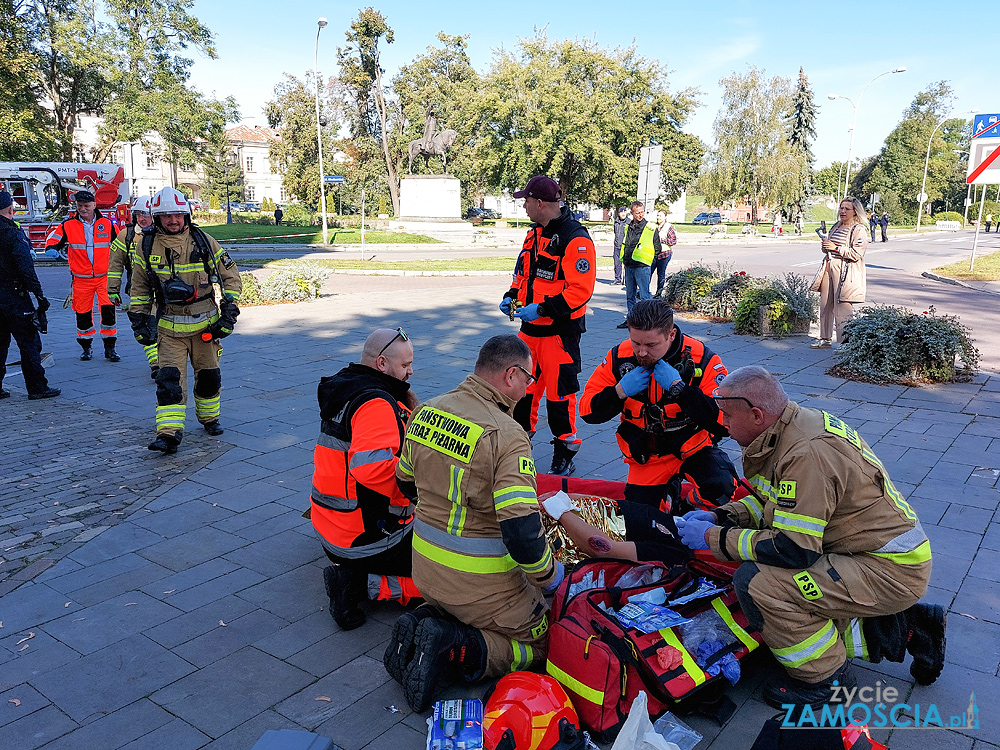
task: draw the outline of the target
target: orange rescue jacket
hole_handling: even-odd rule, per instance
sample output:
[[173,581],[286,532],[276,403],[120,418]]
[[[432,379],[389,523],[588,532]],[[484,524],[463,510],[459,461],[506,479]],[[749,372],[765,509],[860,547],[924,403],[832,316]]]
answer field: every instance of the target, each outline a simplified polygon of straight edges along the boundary
[[94,256],[92,263],[87,253],[87,243],[83,222],[76,217],[68,219],[55,226],[46,239],[46,249],[52,247],[56,249],[67,246],[70,272],[74,278],[96,278],[106,276],[109,268],[110,246],[116,236],[116,231],[111,221],[96,211],[93,232]]

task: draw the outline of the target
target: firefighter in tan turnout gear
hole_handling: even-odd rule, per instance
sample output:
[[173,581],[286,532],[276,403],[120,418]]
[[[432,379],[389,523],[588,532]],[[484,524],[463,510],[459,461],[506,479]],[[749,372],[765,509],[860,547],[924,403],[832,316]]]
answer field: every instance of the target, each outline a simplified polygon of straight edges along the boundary
[[407,701],[415,711],[425,711],[440,689],[454,683],[526,669],[545,661],[548,620],[544,593],[552,593],[564,577],[562,564],[555,560],[544,535],[536,494],[535,470],[528,436],[510,414],[532,380],[530,349],[517,335],[491,337],[480,350],[474,373],[455,389],[424,404],[411,418],[395,475],[405,495],[418,498],[413,525],[413,580],[428,604],[398,618],[384,660],[389,674],[402,684]]
[[882,463],[858,433],[836,416],[790,402],[777,380],[760,366],[749,366],[735,371],[724,379],[714,394],[729,433],[743,447],[743,468],[754,493],[713,511],[695,510],[676,521],[683,543],[694,549],[710,549],[718,560],[745,561],[734,576],[735,589],[752,626],[762,628],[763,638],[788,675],[764,687],[764,700],[775,707],[809,704],[815,708],[838,699],[834,686],[851,687],[856,684],[849,659],[902,661],[908,651],[914,658],[909,670],[919,684],[931,684],[941,674],[945,650],[945,616],[942,606],[916,603],[926,592],[931,571],[931,546],[912,508],[895,488]]
[[[156,230],[144,234],[134,257],[133,295],[129,316],[136,339],[145,347],[158,342],[158,356],[156,426],[157,438],[147,448],[169,454],[175,453],[183,437],[187,399],[187,364],[190,359],[194,374],[195,413],[209,435],[220,435],[224,431],[219,422],[220,409],[221,373],[219,368],[220,340],[232,333],[239,313],[237,303],[242,287],[237,266],[215,241],[190,221],[190,206],[182,193],[166,186],[153,198],[151,210]],[[217,304],[213,284],[220,284],[223,299]],[[158,311],[158,317],[150,315],[154,301]]]

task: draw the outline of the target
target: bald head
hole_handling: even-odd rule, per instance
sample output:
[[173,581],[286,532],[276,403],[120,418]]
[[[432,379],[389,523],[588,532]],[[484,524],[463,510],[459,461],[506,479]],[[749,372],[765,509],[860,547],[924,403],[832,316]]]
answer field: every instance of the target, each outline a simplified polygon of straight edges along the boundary
[[372,332],[365,341],[361,360],[361,364],[377,370],[402,381],[407,381],[412,374],[413,352],[413,345],[407,338],[405,332],[396,329],[380,328]]
[[722,415],[722,422],[733,439],[744,449],[779,420],[789,400],[779,381],[763,367],[753,365],[737,369],[725,377],[716,390],[714,397]]

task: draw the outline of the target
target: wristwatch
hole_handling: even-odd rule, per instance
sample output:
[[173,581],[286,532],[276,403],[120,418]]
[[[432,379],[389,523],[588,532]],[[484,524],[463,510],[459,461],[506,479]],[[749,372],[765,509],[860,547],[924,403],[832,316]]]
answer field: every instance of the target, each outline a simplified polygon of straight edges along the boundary
[[681,380],[677,380],[670,386],[669,391],[670,396],[676,399],[680,394],[683,390],[686,384]]

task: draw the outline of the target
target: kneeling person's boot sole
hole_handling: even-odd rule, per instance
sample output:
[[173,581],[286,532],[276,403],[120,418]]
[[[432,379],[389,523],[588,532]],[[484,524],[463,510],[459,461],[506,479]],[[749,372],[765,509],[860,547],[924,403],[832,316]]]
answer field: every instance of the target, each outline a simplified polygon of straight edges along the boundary
[[406,700],[413,711],[420,712],[426,710],[440,691],[464,678],[471,680],[481,676],[485,665],[485,645],[480,634],[470,627],[435,618],[427,617],[418,624],[415,634],[415,653],[404,673],[402,684]]
[[403,684],[405,670],[412,660],[415,653],[415,639],[416,631],[421,621],[436,614],[435,610],[430,605],[423,605],[410,612],[406,612],[397,619],[393,627],[392,635],[383,658],[383,662],[387,672],[397,683]]
[[330,609],[331,615],[339,627],[345,631],[353,630],[365,624],[367,615],[357,606],[364,591],[358,584],[360,580],[363,585],[368,577],[363,574],[355,572],[343,567],[331,565],[324,569],[324,583],[330,602]]
[[914,657],[909,671],[919,685],[929,685],[936,681],[943,669],[946,645],[946,614],[942,605],[917,604],[906,611],[908,630],[908,641],[905,648]]

